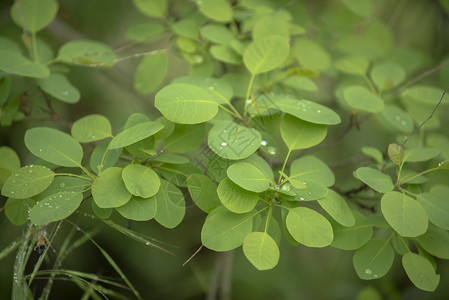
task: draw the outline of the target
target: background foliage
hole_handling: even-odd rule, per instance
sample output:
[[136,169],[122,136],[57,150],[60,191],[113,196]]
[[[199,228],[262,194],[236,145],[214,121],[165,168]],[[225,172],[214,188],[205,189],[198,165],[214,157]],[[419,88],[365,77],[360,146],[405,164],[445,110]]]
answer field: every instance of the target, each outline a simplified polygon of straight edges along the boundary
[[[91,1],[19,0],[0,7],[0,72],[1,135],[0,178],[2,186],[1,298],[50,297],[101,298],[100,294],[116,297],[176,299],[228,298],[254,299],[262,297],[324,299],[438,298],[447,293],[443,278],[448,278],[449,230],[447,100],[442,97],[448,81],[447,46],[448,1],[226,1],[132,1]],[[182,266],[202,244],[202,251]]]

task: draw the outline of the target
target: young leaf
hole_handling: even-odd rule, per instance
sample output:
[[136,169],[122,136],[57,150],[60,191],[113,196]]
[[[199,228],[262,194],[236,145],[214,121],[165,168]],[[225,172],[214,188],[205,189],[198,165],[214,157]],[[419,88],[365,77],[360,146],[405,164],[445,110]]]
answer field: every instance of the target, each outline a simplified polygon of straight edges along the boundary
[[423,148],[419,147],[421,148],[416,148],[406,149],[404,153],[404,160],[408,162],[420,162],[429,160],[437,156],[440,152],[438,149],[432,148]]
[[391,267],[393,263],[394,257],[394,251],[387,241],[374,238],[367,243],[355,252],[353,258],[353,264],[358,276],[362,279],[366,280],[370,280],[379,278],[383,276],[388,272]]
[[193,174],[187,178],[187,187],[190,195],[192,199],[199,208],[207,213],[209,213],[216,208],[221,205],[221,203],[217,193],[217,185],[209,177],[199,174]]
[[8,50],[4,50],[0,49],[0,70],[4,71],[4,72],[21,76],[31,77],[38,78],[44,78],[50,76],[50,71],[45,65],[31,61],[27,58],[19,53]]
[[384,103],[382,99],[368,90],[368,89],[362,86],[349,86],[344,91],[344,97],[348,104],[354,109],[373,113],[380,112],[384,109]]
[[351,227],[355,225],[355,218],[344,198],[334,191],[329,189],[327,195],[323,198],[318,200],[318,202],[323,209],[335,220],[342,225],[347,227]]
[[32,208],[30,214],[30,219],[33,224],[40,226],[44,225],[48,223],[58,221],[66,218],[72,214],[79,206],[83,198],[82,193],[68,192],[59,192],[43,199]]
[[81,64],[89,65],[94,64],[99,64],[107,66],[113,65],[113,64],[117,57],[112,48],[105,44],[97,41],[89,40],[74,40],[68,42],[61,46],[57,55],[56,60],[66,63]]
[[284,98],[283,100],[277,101],[275,105],[282,111],[305,121],[316,124],[333,125],[339,124],[341,121],[339,115],[332,110],[322,105],[305,99],[299,100],[288,98]]
[[283,38],[289,40],[290,36],[288,23],[280,17],[275,15],[271,15],[258,19],[254,26],[252,33],[253,39],[255,41],[263,39],[269,36],[278,36]]
[[428,218],[424,209],[417,201],[402,193],[392,191],[385,193],[381,200],[381,209],[384,216],[387,221],[394,230],[404,237],[415,237],[423,234],[427,231],[428,225]]
[[381,91],[386,90],[390,90],[397,86],[405,80],[406,74],[404,70],[400,65],[393,62],[383,62],[381,63],[375,64],[371,70],[370,75],[373,81],[377,88]]
[[111,167],[101,172],[100,176],[96,178],[92,185],[92,195],[95,202],[100,208],[113,208],[122,206],[127,203],[130,199],[132,195],[127,189],[122,179],[122,168],[115,167]]
[[272,180],[265,175],[260,169],[253,165],[249,163],[245,162],[237,162],[230,166],[227,170],[227,174],[229,178],[235,183],[241,187],[247,190],[259,193],[264,191],[268,189]]
[[[243,244],[245,237],[252,232],[254,212],[249,212],[242,214],[236,214],[226,210],[221,210],[214,213],[210,214],[206,219],[201,232],[201,240],[203,245],[208,248],[215,251],[228,251],[236,248]],[[217,211],[220,207],[216,209]]]
[[239,214],[248,212],[252,210],[255,206],[259,200],[258,194],[244,189],[234,183],[229,179],[225,177],[220,183],[217,189],[217,192],[220,200],[226,208],[235,213]]
[[14,171],[10,176],[3,186],[1,192],[3,196],[19,199],[25,199],[31,197],[40,193],[46,189],[50,185],[53,180],[55,173],[49,169],[43,166],[35,165],[37,166],[31,165],[19,169]]
[[180,224],[185,214],[185,201],[184,197],[182,193],[176,186],[169,182],[165,180],[161,180],[161,186],[158,192],[155,196],[157,204],[157,209],[155,219],[158,223],[167,228],[173,228]]
[[195,1],[201,13],[202,13],[207,17],[213,20],[220,22],[228,22],[232,20],[232,9],[230,3],[226,0],[203,0],[201,1]]
[[329,55],[325,49],[319,44],[311,40],[303,39],[298,39],[295,43],[293,47],[293,51],[300,64],[305,68],[319,71],[323,71],[329,68],[331,64],[331,60]]
[[324,247],[330,245],[333,239],[333,232],[332,227],[328,220],[312,209],[304,207],[291,208],[286,219],[286,225],[289,232],[296,241],[308,247]]
[[140,197],[144,198],[148,198],[155,195],[158,191],[161,185],[159,177],[152,169],[143,165],[135,164],[130,164],[125,167],[122,172],[122,178],[125,185],[129,192],[134,195]]
[[441,228],[449,231],[449,200],[448,202],[449,189],[445,186],[439,186],[438,190],[433,187],[430,193],[425,193],[417,194],[417,200],[422,206],[425,210],[428,217],[431,222]]
[[122,152],[122,148],[112,149],[108,149],[108,144],[109,146],[110,141],[106,140],[101,142],[96,146],[91,155],[89,164],[91,168],[94,172],[98,174],[102,171],[110,167],[114,166]]
[[85,143],[101,140],[108,137],[112,137],[111,126],[109,120],[105,117],[101,115],[93,114],[84,117],[74,122],[72,126],[71,133],[74,138],[80,142]]
[[81,145],[72,137],[66,133],[60,131],[52,128],[38,127],[27,130],[25,137],[25,144],[32,154],[51,163],[62,166],[71,167],[80,167],[83,156],[83,151]]
[[49,77],[38,79],[36,80],[37,84],[41,87],[43,91],[52,96],[64,102],[69,103],[75,103],[79,101],[80,97],[80,93],[78,89],[70,83],[66,76],[62,74],[52,73]]
[[366,244],[371,238],[373,234],[373,226],[369,222],[364,215],[357,211],[352,211],[355,218],[355,225],[351,227],[347,227],[340,224],[332,220],[330,220],[332,226],[334,230],[334,238],[332,242],[331,246],[339,249],[348,250],[355,250]]
[[388,155],[390,159],[394,164],[399,165],[402,163],[404,156],[404,150],[402,146],[394,143],[388,145]]
[[366,184],[370,187],[378,192],[383,193],[389,192],[394,188],[391,177],[389,175],[385,174],[378,170],[368,167],[360,167],[354,172],[354,176]]
[[218,112],[218,106],[214,94],[200,87],[188,84],[175,83],[166,86],[157,93],[155,97],[155,107],[169,120],[176,123],[187,124],[195,124],[207,121],[213,118]]
[[282,37],[278,36],[268,36],[268,37],[255,41],[249,45],[245,50],[243,56],[243,62],[247,68],[253,75],[266,72],[276,68],[280,66],[284,62],[287,57],[289,53],[289,45],[286,39]]
[[31,33],[35,33],[39,31],[49,25],[56,16],[58,9],[58,2],[54,0],[42,0],[38,1],[30,0],[21,0],[15,2],[11,9],[11,16],[14,22],[20,27],[25,29]]
[[152,92],[160,85],[166,74],[168,65],[168,57],[167,53],[161,53],[159,54],[146,56],[139,64],[136,70],[134,77],[134,89],[141,94],[148,94]]
[[151,220],[155,216],[157,208],[157,203],[155,197],[145,198],[138,197],[133,195],[128,202],[122,206],[114,208],[123,216],[128,219],[138,221],[144,221]]
[[449,234],[447,230],[444,230],[430,224],[426,233],[420,236],[415,238],[415,239],[423,249],[429,253],[433,256],[444,259],[449,259]]
[[335,184],[335,177],[333,173],[326,163],[322,161],[314,156],[304,156],[293,161],[290,167],[290,178],[293,179],[306,182],[313,181],[329,187]]
[[108,146],[108,149],[115,149],[125,147],[145,139],[153,135],[159,131],[165,126],[160,123],[153,121],[148,121],[146,122],[140,123],[124,130],[115,136],[112,140]]
[[281,135],[289,150],[307,149],[316,145],[323,141],[326,136],[327,132],[327,126],[310,123],[297,118],[286,114],[283,118],[281,124]]
[[247,259],[259,270],[268,270],[274,268],[278,263],[280,254],[279,249],[275,241],[265,232],[252,232],[245,237],[243,244],[243,251]]
[[425,291],[433,292],[437,288],[440,279],[440,275],[436,274],[433,266],[428,260],[421,256],[415,253],[409,252],[403,256],[402,261],[403,266],[409,278],[413,283],[417,287]]

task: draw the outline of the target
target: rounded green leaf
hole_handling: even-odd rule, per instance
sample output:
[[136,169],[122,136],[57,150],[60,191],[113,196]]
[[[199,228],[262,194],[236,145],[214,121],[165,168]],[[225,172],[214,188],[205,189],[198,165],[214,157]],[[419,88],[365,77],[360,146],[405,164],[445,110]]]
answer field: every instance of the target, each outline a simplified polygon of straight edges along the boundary
[[309,182],[310,181],[314,181],[323,185],[327,187],[334,185],[335,181],[335,177],[332,171],[327,164],[322,161],[314,156],[304,156],[300,158],[293,161],[290,167],[290,178],[296,180]]
[[161,83],[165,76],[167,71],[168,61],[168,57],[167,53],[161,53],[159,54],[146,56],[146,57],[142,59],[137,68],[134,77],[134,86],[135,90],[141,94],[147,94],[153,92]]
[[410,115],[410,114],[406,112],[397,106],[388,104],[389,105],[385,105],[384,110],[378,115],[381,117],[381,121],[385,121],[384,123],[390,128],[392,127],[397,130],[401,132],[407,133],[411,133],[414,127],[413,124],[413,120]]
[[108,137],[112,137],[111,126],[109,120],[105,117],[101,115],[96,114],[92,114],[84,117],[74,122],[72,126],[71,133],[74,138],[80,142],[84,143],[96,141],[101,140]]
[[353,264],[358,276],[362,279],[366,280],[370,280],[379,278],[385,275],[390,269],[393,263],[394,257],[394,251],[387,241],[374,238],[367,243],[355,252],[353,258]]
[[384,103],[382,99],[372,93],[366,88],[362,86],[350,86],[344,90],[344,97],[347,102],[352,108],[363,111],[374,113],[382,111],[384,108]]
[[286,225],[289,232],[296,241],[308,247],[324,247],[330,245],[333,239],[333,230],[331,225],[327,219],[317,212],[309,208],[303,207],[291,208],[286,219]]
[[207,17],[213,20],[220,22],[228,22],[232,20],[232,9],[230,4],[228,0],[198,0],[200,1],[195,1],[201,13],[202,13]]
[[440,275],[436,274],[433,265],[425,258],[415,253],[409,252],[403,256],[402,260],[402,264],[409,278],[413,283],[417,287],[425,291],[433,292],[437,288],[440,279]]
[[269,36],[279,36],[289,41],[290,36],[288,23],[280,17],[275,15],[271,15],[258,19],[254,26],[252,33],[253,39],[255,41],[262,39]]
[[242,248],[245,255],[248,260],[259,270],[268,270],[274,268],[278,263],[280,254],[279,249],[275,241],[265,232],[253,232],[245,237]]
[[136,24],[128,28],[127,32],[126,30],[126,35],[130,40],[139,42],[142,41],[151,41],[155,40],[164,32],[165,28],[162,24],[157,23],[153,22],[147,22],[149,23],[144,23]]
[[432,255],[439,258],[445,259],[449,259],[449,231],[441,229],[435,226],[430,225],[426,233],[420,236],[415,238],[415,239],[419,244],[422,248]]
[[439,194],[437,190],[432,189],[430,193],[425,193],[417,194],[416,197],[417,200],[425,210],[428,217],[431,222],[441,228],[449,231],[449,200],[448,202],[449,189],[445,186],[440,186],[441,191]]
[[138,221],[145,221],[150,220],[155,217],[157,206],[156,197],[144,198],[138,197],[133,195],[128,202],[122,206],[114,208],[123,216],[128,219]]
[[73,137],[68,134],[52,128],[36,127],[28,130],[25,134],[25,144],[29,151],[34,155],[49,162],[60,166],[73,167],[80,167],[83,156],[83,150],[81,146]]
[[91,185],[92,181],[89,177],[81,178],[77,177],[65,176],[56,176],[53,180],[51,184],[41,193],[31,198],[36,201],[40,201],[49,196],[53,195],[57,193],[63,192],[80,193],[84,191],[86,187]]
[[14,22],[20,27],[25,29],[31,33],[35,33],[49,25],[56,16],[58,9],[58,2],[54,0],[41,0],[37,1],[31,0],[20,0],[15,2],[11,9],[11,16]]
[[288,98],[276,102],[275,104],[280,110],[284,112],[292,115],[298,118],[311,123],[329,125],[335,125],[341,122],[339,115],[332,110],[320,104],[307,100],[299,100]]
[[372,158],[379,163],[382,163],[383,161],[383,155],[381,151],[376,148],[366,146],[361,149],[364,154]]
[[391,161],[395,164],[399,166],[402,162],[404,157],[404,150],[402,146],[395,143],[393,143],[388,145],[388,155]]
[[334,238],[332,242],[331,246],[339,249],[348,250],[354,250],[358,249],[365,244],[370,240],[373,234],[373,226],[369,222],[364,215],[357,211],[352,211],[355,218],[355,225],[350,227],[344,226],[330,219],[330,221],[334,230]]
[[234,35],[231,30],[224,25],[220,24],[216,24],[212,23],[213,24],[208,24],[202,27],[201,30],[201,34],[207,39],[215,43],[222,44],[228,44],[234,37]]
[[150,168],[143,165],[135,164],[130,164],[125,167],[122,172],[122,178],[124,182],[126,187],[130,193],[136,196],[144,198],[149,198],[157,193],[161,185],[159,176]]
[[143,140],[153,135],[161,130],[165,126],[160,123],[156,121],[147,121],[130,127],[124,130],[115,136],[109,144],[107,149],[115,149],[124,147],[135,143]]
[[[425,104],[432,105],[432,110],[434,106],[438,104],[443,94],[444,90],[433,86],[425,85],[415,85],[405,90],[401,93],[401,97],[405,100],[420,102],[420,103]],[[448,101],[442,101],[440,105],[448,105]]]
[[372,12],[373,8],[373,4],[372,0],[342,0],[342,1],[351,11],[360,16],[364,17],[368,17]]
[[392,191],[386,193],[381,200],[381,209],[384,216],[387,221],[394,230],[404,237],[415,237],[423,234],[427,231],[428,225],[428,218],[424,209],[417,201],[402,193]]
[[89,40],[74,40],[66,43],[60,48],[56,59],[61,62],[79,64],[87,64],[85,65],[98,64],[108,66],[112,65],[117,58],[117,56],[114,52],[112,48],[105,44],[97,41]]
[[242,59],[241,55],[236,52],[233,48],[227,45],[214,45],[210,47],[210,52],[213,57],[218,60],[226,63],[238,65],[242,63]]
[[375,64],[371,70],[370,75],[374,83],[379,90],[391,90],[392,88],[397,86],[405,80],[406,76],[405,70],[398,64],[391,62],[384,62]]
[[30,165],[25,167],[15,170],[9,177],[3,186],[1,192],[2,195],[7,197],[19,199],[25,199],[38,194],[45,190],[49,186],[53,180],[55,173],[49,169],[43,166],[35,165]]
[[155,96],[155,107],[169,120],[176,123],[187,124],[195,124],[207,121],[213,118],[218,112],[218,106],[215,100],[215,95],[200,87],[188,84],[177,83],[168,85],[161,89]]
[[258,155],[254,154],[242,160],[241,162],[244,162],[249,163],[258,168],[265,176],[267,178],[274,184],[274,176],[272,168],[265,159]]
[[[298,181],[303,184],[300,189],[296,188],[297,189],[292,189],[287,185],[285,183],[279,191],[287,194],[288,195],[282,195],[281,198],[288,201],[312,201],[320,199],[324,197],[328,194],[328,189],[323,184],[316,182],[312,181],[306,182],[308,181]],[[292,191],[294,194],[294,196],[286,196],[291,195]]]
[[8,198],[4,206],[5,214],[9,221],[13,224],[17,226],[23,225],[28,222],[29,212],[34,205],[35,205],[35,201],[29,199],[22,199]]
[[323,141],[326,136],[327,132],[327,126],[323,125],[315,124],[307,122],[287,114],[283,117],[280,128],[281,130],[281,135],[289,150],[307,149],[316,145]]
[[0,70],[4,71],[4,72],[21,76],[31,77],[38,78],[44,78],[49,76],[50,72],[48,68],[44,65],[31,61],[27,58],[19,53],[8,50],[0,50]]
[[[8,99],[8,97],[10,93],[11,87],[11,83],[12,81],[10,76],[5,76],[1,78],[0,79],[0,105],[2,105],[3,106]],[[1,43],[1,39],[0,41]]]
[[221,203],[217,193],[217,187],[216,183],[212,181],[209,177],[199,174],[194,174],[189,176],[187,180],[187,187],[190,195],[192,199],[199,208],[205,212],[209,213],[216,208],[221,205]]
[[210,77],[192,76],[186,76],[184,77],[179,77],[173,80],[172,83],[183,83],[188,84],[195,85],[207,90],[211,93],[215,95],[215,101],[220,104],[228,104],[233,96],[233,90],[231,86],[224,80]]
[[153,158],[154,161],[165,162],[163,163],[180,164],[184,164],[189,163],[189,159],[186,157],[179,155],[167,153],[162,153],[157,156],[158,157]]
[[368,167],[360,167],[354,172],[354,176],[366,184],[370,187],[378,192],[383,193],[389,192],[389,191],[393,190],[394,186],[391,178],[389,175],[385,174],[378,170]]
[[251,233],[253,226],[253,221],[254,213],[250,212],[242,214],[235,214],[225,209],[220,211],[220,206],[217,212],[212,212],[206,219],[201,232],[201,240],[203,245],[208,248],[215,251],[228,251],[236,248],[243,244],[243,242],[246,236]]
[[331,60],[329,55],[327,51],[319,44],[311,40],[303,39],[298,39],[293,46],[293,50],[296,57],[301,65],[306,68],[319,71],[323,71],[328,69],[331,64]]
[[130,199],[132,195],[127,189],[122,179],[122,168],[115,167],[111,167],[103,171],[100,176],[96,178],[92,185],[92,195],[95,202],[100,208],[113,208],[122,206],[127,203]]
[[182,193],[176,186],[169,182],[165,180],[161,180],[161,186],[158,192],[155,196],[157,204],[157,209],[155,219],[158,223],[167,228],[173,228],[180,224],[185,214],[185,201],[184,197]]
[[271,36],[258,40],[248,45],[244,52],[243,57],[243,61],[248,70],[253,74],[257,74],[269,71],[278,67],[285,61],[289,53],[289,45],[286,39],[279,36]]
[[52,73],[49,77],[38,79],[36,80],[37,84],[41,87],[43,91],[52,96],[64,102],[69,103],[75,103],[79,101],[80,97],[80,93],[78,89],[71,84],[65,75],[56,73]]
[[436,157],[440,152],[440,150],[435,148],[428,148],[420,147],[418,148],[414,148],[406,149],[404,153],[404,160],[408,162],[420,162],[429,160]]
[[227,170],[227,174],[230,179],[235,183],[241,187],[247,190],[259,193],[264,191],[268,189],[272,180],[265,175],[265,173],[255,166],[249,163],[245,162],[237,162],[230,166]]
[[261,145],[262,138],[260,133],[256,129],[244,127],[239,125],[234,122],[219,122],[210,129],[208,136],[208,145],[211,150],[223,158],[232,160],[243,159],[254,153]]
[[134,4],[137,8],[140,11],[144,14],[150,17],[164,17],[167,10],[167,0],[133,0]]
[[179,124],[175,124],[173,132],[169,136],[164,139],[164,150],[169,151],[176,153],[184,153],[192,150],[200,146],[204,140],[206,133],[206,129],[205,124],[197,124],[189,125]]
[[335,68],[342,72],[355,75],[365,75],[369,67],[369,62],[365,57],[356,55],[352,55],[354,56],[350,56],[342,58],[341,58],[335,61]]
[[332,190],[328,190],[328,194],[323,198],[318,200],[318,202],[323,209],[335,220],[342,225],[347,227],[351,227],[355,225],[355,218],[344,198],[334,191]]
[[29,216],[32,223],[36,225],[41,226],[46,224],[52,222],[58,221],[66,218],[72,214],[80,205],[83,198],[82,193],[68,192],[59,192],[49,196],[40,201],[32,208]]
[[238,214],[245,213],[251,211],[255,207],[259,200],[258,194],[244,189],[234,183],[229,179],[225,177],[220,183],[217,189],[218,196],[221,202],[228,209],[233,212]]
[[91,155],[89,163],[90,166],[93,171],[98,174],[110,167],[114,166],[122,152],[122,148],[114,149],[108,149],[108,144],[109,146],[110,141],[106,140],[99,143],[94,149]]
[[6,146],[2,146],[1,148],[0,146],[0,184],[4,184],[12,172],[20,168],[21,162],[20,164],[20,159],[15,151],[11,148]]

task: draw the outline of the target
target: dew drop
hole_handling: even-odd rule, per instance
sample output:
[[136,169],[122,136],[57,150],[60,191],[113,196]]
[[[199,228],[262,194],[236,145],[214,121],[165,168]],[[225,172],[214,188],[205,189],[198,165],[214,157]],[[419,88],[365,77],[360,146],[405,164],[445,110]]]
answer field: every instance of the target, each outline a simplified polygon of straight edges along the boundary
[[61,189],[66,187],[66,184],[64,183],[60,183],[59,186]]
[[267,148],[267,150],[268,154],[272,155],[276,155],[277,153],[277,151],[275,147],[271,146]]
[[21,176],[17,173],[13,176],[17,177]]
[[372,274],[372,270],[370,269],[366,269],[365,272],[365,274],[370,275]]
[[267,141],[263,140],[262,139],[261,144],[262,146],[266,146],[267,145]]
[[221,146],[225,147],[229,144],[227,142],[223,142],[222,141]]
[[148,246],[152,245],[151,244],[151,243],[147,241],[145,244]]
[[32,170],[28,170],[28,173],[31,174],[34,172]]
[[317,113],[321,113],[321,110],[317,110]]
[[69,92],[65,90],[61,92],[62,94],[62,95],[66,96],[70,93]]
[[300,197],[299,200],[304,201],[306,199],[304,197]]
[[39,149],[39,152],[42,152],[42,149]]
[[14,194],[14,191],[11,191],[10,194]]
[[291,189],[291,188],[290,184],[286,184],[282,186],[282,190],[285,191],[290,191]]

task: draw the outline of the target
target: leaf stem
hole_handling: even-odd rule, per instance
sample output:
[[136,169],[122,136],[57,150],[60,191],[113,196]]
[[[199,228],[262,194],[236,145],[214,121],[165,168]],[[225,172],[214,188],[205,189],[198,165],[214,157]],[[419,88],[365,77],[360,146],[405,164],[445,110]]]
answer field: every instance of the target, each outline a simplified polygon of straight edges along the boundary
[[243,118],[246,118],[247,114],[247,103],[248,99],[249,99],[253,84],[255,78],[255,74],[253,73],[251,76],[247,91],[244,101],[244,109]]
[[281,183],[281,179],[283,178],[282,174],[284,174],[284,172],[287,162],[292,151],[292,149],[289,149],[289,150],[283,163],[282,169],[281,169],[280,173],[281,175],[279,176],[278,183],[279,184]]

